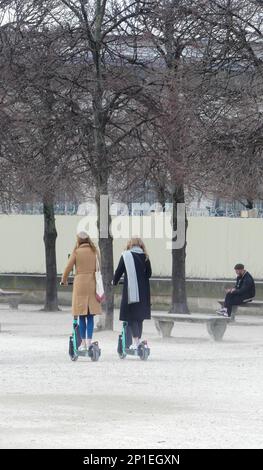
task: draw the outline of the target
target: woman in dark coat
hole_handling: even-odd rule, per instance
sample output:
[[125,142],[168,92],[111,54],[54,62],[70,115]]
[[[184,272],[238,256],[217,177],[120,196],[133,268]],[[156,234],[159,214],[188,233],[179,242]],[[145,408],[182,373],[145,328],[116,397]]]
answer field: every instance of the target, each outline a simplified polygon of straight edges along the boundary
[[142,335],[143,325],[143,320],[151,318],[150,287],[149,279],[152,275],[151,264],[143,241],[139,237],[134,237],[128,242],[126,250],[122,254],[117,268],[114,275],[113,285],[117,285],[122,275],[124,274],[124,281],[120,311],[120,321],[127,321],[131,330],[134,342],[131,347],[135,349],[138,347]]

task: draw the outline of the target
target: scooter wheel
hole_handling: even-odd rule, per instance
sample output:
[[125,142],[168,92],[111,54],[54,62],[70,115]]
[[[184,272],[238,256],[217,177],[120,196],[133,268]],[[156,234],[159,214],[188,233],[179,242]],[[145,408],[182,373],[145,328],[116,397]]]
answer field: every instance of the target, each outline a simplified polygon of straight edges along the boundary
[[73,338],[71,335],[69,338],[69,354],[71,361],[77,361],[78,357],[79,356],[75,353],[74,348],[73,342]]
[[148,358],[150,354],[150,352],[149,348],[142,344],[142,345],[139,346],[139,349],[138,354],[141,360],[146,361]]
[[101,351],[98,345],[97,344],[93,344],[90,348],[90,355],[91,361],[95,362],[98,361],[101,354]]
[[122,337],[122,335],[119,335],[118,340],[117,352],[120,359],[125,359],[126,355],[123,350]]
[[75,356],[70,356],[71,361],[76,362],[78,359],[78,355],[73,355]]

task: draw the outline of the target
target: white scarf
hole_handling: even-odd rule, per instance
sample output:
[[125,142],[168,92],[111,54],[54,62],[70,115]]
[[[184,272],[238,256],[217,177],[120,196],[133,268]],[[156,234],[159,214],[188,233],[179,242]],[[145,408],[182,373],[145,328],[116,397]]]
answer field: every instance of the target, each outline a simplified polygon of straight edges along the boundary
[[133,247],[129,250],[124,251],[122,254],[124,261],[127,274],[128,286],[128,304],[135,303],[140,301],[139,294],[138,283],[134,260],[132,253],[132,252],[139,253],[143,253],[143,251],[140,247],[134,246],[136,247]]

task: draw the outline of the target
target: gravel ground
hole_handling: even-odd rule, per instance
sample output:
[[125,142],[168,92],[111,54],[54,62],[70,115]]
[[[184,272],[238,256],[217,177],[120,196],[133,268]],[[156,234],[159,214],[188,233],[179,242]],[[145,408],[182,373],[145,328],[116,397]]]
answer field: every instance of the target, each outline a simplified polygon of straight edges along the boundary
[[1,372],[0,395],[0,448],[138,448],[263,448],[263,326],[228,326],[223,342],[215,343],[209,338],[204,325],[177,323],[174,328],[173,337],[163,340],[157,335],[153,322],[145,322],[145,335],[150,343],[151,355],[147,363],[132,357],[120,360],[116,354],[117,332],[121,325],[116,321],[115,332],[102,332],[95,334],[102,349],[102,356],[99,362],[93,364],[89,359],[81,358],[73,364],[68,357],[68,336],[71,330],[71,316],[69,310],[54,314],[40,312],[37,306],[23,306],[17,312],[0,305],[0,321],[2,328],[0,335],[0,360]]

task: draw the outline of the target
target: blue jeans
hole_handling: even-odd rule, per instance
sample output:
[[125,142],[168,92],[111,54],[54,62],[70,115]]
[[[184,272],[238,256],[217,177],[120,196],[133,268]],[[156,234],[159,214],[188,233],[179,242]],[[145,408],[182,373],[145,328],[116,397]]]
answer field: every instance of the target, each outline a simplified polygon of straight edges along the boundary
[[90,339],[92,339],[94,327],[94,315],[89,314],[84,316],[84,315],[79,316],[79,323],[81,339],[83,340],[87,338]]

